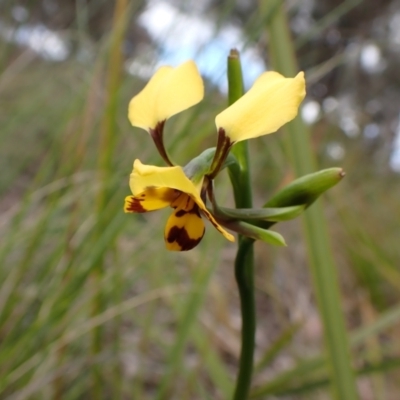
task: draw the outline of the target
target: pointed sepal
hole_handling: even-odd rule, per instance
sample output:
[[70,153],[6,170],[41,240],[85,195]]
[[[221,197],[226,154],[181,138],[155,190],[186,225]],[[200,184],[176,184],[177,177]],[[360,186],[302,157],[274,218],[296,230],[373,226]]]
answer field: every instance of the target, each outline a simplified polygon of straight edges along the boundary
[[286,246],[286,243],[282,235],[274,231],[268,229],[264,229],[254,225],[248,223],[243,221],[231,221],[227,222],[224,222],[224,226],[231,230],[235,231],[240,234],[247,237],[251,238],[255,240],[260,240],[275,246]]
[[304,211],[305,207],[302,205],[298,206],[275,208],[247,208],[235,209],[222,207],[218,207],[218,218],[232,219],[252,222],[260,220],[267,221],[271,221],[278,222],[293,219],[300,215]]

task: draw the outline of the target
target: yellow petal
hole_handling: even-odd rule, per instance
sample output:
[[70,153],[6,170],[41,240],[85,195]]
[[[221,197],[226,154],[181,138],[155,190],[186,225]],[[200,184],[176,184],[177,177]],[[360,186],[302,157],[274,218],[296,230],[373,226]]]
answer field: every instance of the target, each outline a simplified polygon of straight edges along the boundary
[[188,194],[195,198],[196,204],[198,199],[202,202],[199,194],[202,184],[202,180],[196,185],[186,176],[181,166],[167,167],[160,167],[149,165],[144,165],[138,159],[134,161],[133,170],[130,176],[130,185],[133,195],[137,195],[149,188],[168,188],[178,190]]
[[172,70],[169,76],[164,81],[157,100],[157,112],[160,120],[166,119],[196,104],[202,100],[204,96],[204,87],[202,79],[194,62],[192,60],[185,63]]
[[175,210],[168,220],[165,229],[165,241],[167,249],[173,251],[186,251],[195,247],[201,240],[205,232],[205,226],[199,212],[199,208],[192,198],[187,195],[182,193],[174,203]]
[[293,119],[297,115],[299,106],[305,95],[305,81],[303,72],[298,73],[295,78],[286,78],[276,72],[269,71],[263,74],[258,78],[250,90],[236,102],[218,115],[217,114],[216,121],[217,129],[223,128],[227,136],[234,142],[248,139],[275,132],[286,123]]
[[169,66],[161,66],[156,72],[141,92],[131,99],[128,110],[128,117],[132,125],[147,130],[156,126],[158,121],[156,113],[156,100],[163,83],[168,77],[170,75],[173,68]]
[[201,101],[204,95],[204,87],[202,79],[193,61],[188,61],[175,68],[168,66],[161,67],[150,80],[143,90],[130,101],[128,115],[130,121],[132,125],[147,130],[155,128],[158,122],[163,121],[176,114],[196,104]]
[[134,196],[136,196],[150,188],[167,188],[174,189],[189,195],[199,207],[202,212],[218,231],[226,238],[231,241],[234,241],[234,236],[229,233],[223,228],[220,226],[212,215],[207,209],[203,201],[200,196],[200,192],[203,181],[202,179],[196,186],[189,178],[187,178],[183,170],[180,166],[168,167],[160,167],[142,164],[138,159],[134,161],[133,170],[130,176],[130,187]]
[[232,242],[236,241],[235,240],[234,236],[226,231],[222,226],[218,224],[218,223],[210,212],[204,207],[205,208],[200,207],[202,212],[216,229],[228,240]]
[[173,189],[167,188],[158,188],[150,187],[144,191],[134,196],[127,196],[125,199],[124,211],[127,213],[133,212],[140,213],[156,210],[169,206],[179,195],[181,193]]

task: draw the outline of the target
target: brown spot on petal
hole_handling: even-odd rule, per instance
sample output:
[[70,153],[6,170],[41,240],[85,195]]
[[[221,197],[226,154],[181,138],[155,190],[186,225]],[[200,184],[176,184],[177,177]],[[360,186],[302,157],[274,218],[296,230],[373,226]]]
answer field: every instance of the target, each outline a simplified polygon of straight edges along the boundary
[[177,243],[179,246],[181,251],[187,251],[193,249],[201,240],[205,232],[205,228],[201,236],[201,237],[193,239],[189,237],[188,233],[184,227],[180,228],[175,225],[169,232],[166,240],[170,243]]
[[194,214],[201,218],[201,217],[199,210],[199,206],[198,208],[197,204],[194,204],[193,208],[189,210],[187,210],[181,209],[176,212],[175,211],[175,216],[178,217],[182,217],[187,214]]
[[139,199],[132,196],[126,198],[125,203],[124,211],[126,212],[143,213],[147,211],[142,205],[141,202],[145,199]]
[[175,214],[176,217],[182,217],[187,214],[188,211],[182,209],[178,211]]

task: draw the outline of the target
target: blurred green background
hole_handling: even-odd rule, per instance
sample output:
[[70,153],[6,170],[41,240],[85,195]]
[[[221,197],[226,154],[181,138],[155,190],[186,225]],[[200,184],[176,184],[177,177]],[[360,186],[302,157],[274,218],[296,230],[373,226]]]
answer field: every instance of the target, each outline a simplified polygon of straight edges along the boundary
[[[240,314],[232,267],[236,246],[225,241],[210,225],[200,246],[188,253],[170,253],[164,249],[163,231],[170,209],[144,215],[124,215],[123,198],[129,194],[128,179],[135,157],[148,164],[163,164],[146,132],[131,127],[127,119],[127,103],[141,88],[160,64],[175,65],[194,57],[206,82],[205,101],[168,121],[165,132],[167,147],[175,160],[183,164],[216,142],[214,118],[226,105],[226,58],[232,46],[240,50],[247,89],[260,73],[269,67],[267,29],[277,1],[268,0],[263,8],[257,1],[177,0],[132,1],[78,0],[1,0],[0,9],[0,399],[227,399],[232,394],[240,344]],[[364,400],[397,400],[400,396],[400,205],[400,78],[400,0],[305,0],[285,2],[301,71],[306,71],[307,95],[300,114],[309,127],[319,167],[342,166],[347,178],[325,196],[324,206],[340,280],[343,312],[346,318],[360,397]],[[261,399],[329,399],[328,377],[322,357],[322,327],[314,299],[301,219],[276,226],[289,245],[281,250],[262,243],[256,244],[257,336],[255,385],[264,386]],[[250,141],[255,206],[261,206],[273,192],[294,178],[283,141],[286,131]],[[217,177],[217,198],[222,205],[234,204],[226,172]]]

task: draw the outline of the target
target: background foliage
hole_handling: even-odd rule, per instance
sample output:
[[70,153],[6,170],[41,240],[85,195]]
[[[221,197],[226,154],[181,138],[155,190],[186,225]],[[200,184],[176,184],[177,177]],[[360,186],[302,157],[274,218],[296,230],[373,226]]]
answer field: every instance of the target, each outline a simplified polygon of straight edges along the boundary
[[[126,114],[128,100],[139,91],[159,61],[173,56],[143,23],[143,13],[156,9],[161,2],[57,1],[4,1],[0,2],[0,168],[0,397],[6,399],[153,398],[202,399],[227,399],[232,392],[240,341],[238,302],[232,268],[235,249],[210,228],[200,246],[185,254],[167,253],[162,237],[168,210],[144,216],[125,215],[121,212],[133,159],[139,157],[143,162],[162,164],[147,134],[129,126]],[[286,1],[301,70],[306,70],[308,93],[302,114],[310,119],[313,143],[320,168],[339,165],[347,171],[346,179],[328,194],[325,208],[340,276],[343,309],[349,330],[361,399],[397,399],[400,392],[398,381],[400,324],[399,183],[399,92],[400,1],[346,0]],[[328,397],[326,373],[321,355],[322,331],[310,284],[300,220],[277,226],[290,246],[282,250],[257,243],[255,254],[258,321],[255,387],[264,386],[264,398],[321,399]],[[163,2],[189,18],[198,17],[212,26],[213,38],[241,35],[237,47],[254,55],[254,62],[269,64],[267,27],[274,4],[262,13],[256,1],[205,1],[201,3],[177,1]],[[218,83],[208,75],[205,101],[168,122],[166,133],[168,148],[178,162],[184,163],[215,142],[214,116],[227,104],[222,84],[225,70],[216,67],[212,71]],[[293,179],[280,133],[250,142],[256,205],[262,205],[276,189]],[[221,203],[233,204],[226,174],[220,175],[217,193]],[[224,61],[232,41],[220,43],[218,57]],[[188,36],[194,28],[193,19],[186,21]],[[244,57],[244,70],[254,67]],[[156,21],[167,20],[166,10]],[[204,45],[193,49],[199,55]]]

